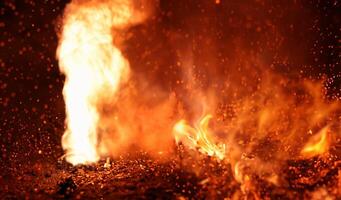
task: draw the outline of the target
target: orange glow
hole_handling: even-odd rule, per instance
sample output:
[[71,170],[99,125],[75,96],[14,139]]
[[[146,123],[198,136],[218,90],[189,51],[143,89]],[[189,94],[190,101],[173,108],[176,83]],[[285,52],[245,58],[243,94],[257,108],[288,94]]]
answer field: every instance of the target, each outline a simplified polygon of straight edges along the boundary
[[[213,64],[199,70],[193,63],[201,63],[200,59],[191,55],[191,47],[179,52],[179,60],[184,63],[182,67],[176,68],[180,72],[170,76],[161,64],[159,69],[141,69],[142,73],[129,76],[131,72],[138,72],[139,63],[130,71],[130,66],[117,43],[125,39],[124,34],[130,26],[141,22],[146,18],[146,14],[137,12],[133,1],[113,0],[99,1],[73,1],[66,9],[60,41],[57,53],[60,67],[66,78],[63,93],[66,105],[66,130],[62,139],[63,148],[66,152],[66,160],[74,165],[93,163],[104,157],[114,157],[128,152],[132,146],[164,158],[173,149],[174,137],[177,144],[181,143],[188,148],[230,164],[235,180],[241,184],[244,192],[252,189],[253,173],[274,184],[279,184],[280,170],[284,161],[301,157],[308,158],[329,152],[330,136],[334,131],[336,121],[331,120],[341,105],[337,102],[325,100],[322,95],[322,84],[308,81],[294,82],[271,71],[259,70],[259,79],[244,79],[250,87],[245,87],[238,78],[243,75],[232,70],[237,67],[231,62],[231,80],[215,79],[219,71],[211,70],[217,67]],[[159,77],[179,80],[178,85],[158,85],[160,81],[149,81],[150,77],[159,79],[150,74],[163,74]],[[301,133],[306,130],[313,129],[317,126],[326,126],[313,136]],[[263,66],[263,62],[249,58],[248,62],[240,64],[256,63],[256,65]],[[208,126],[213,114],[216,119],[214,126]],[[193,123],[202,113],[208,113]],[[245,60],[242,55],[239,60]],[[110,166],[109,159],[106,166]]]
[[[287,171],[296,179],[292,182],[304,182],[297,175],[293,168],[306,169],[305,162],[331,157],[340,140],[340,115],[341,111],[340,98],[330,97],[325,78],[309,80],[287,57],[292,54],[281,55],[283,49],[279,43],[287,41],[280,38],[282,31],[277,31],[269,21],[252,28],[253,17],[246,17],[250,22],[242,23],[238,19],[237,11],[231,11],[229,21],[237,28],[241,23],[249,33],[254,32],[264,44],[253,41],[253,37],[238,36],[242,31],[223,30],[215,33],[215,27],[222,27],[215,18],[226,14],[212,11],[223,11],[227,4],[219,0],[207,2],[207,12],[183,14],[183,8],[174,4],[169,8],[158,1],[150,0],[150,5],[142,0],[73,0],[66,8],[57,54],[61,71],[66,77],[63,92],[66,108],[66,129],[62,139],[62,146],[65,151],[65,159],[73,165],[94,163],[107,157],[104,168],[114,166],[115,158],[140,151],[158,160],[175,162],[174,167],[190,169],[200,178],[201,170],[210,174],[210,170],[202,169],[197,165],[213,161],[212,168],[219,164],[219,171],[230,177],[246,196],[263,185],[275,186],[294,185],[282,174]],[[207,185],[216,180],[204,179],[200,184]],[[144,21],[149,14],[150,20],[138,26],[133,26]],[[294,69],[293,74],[287,72],[283,65],[289,70]],[[174,149],[174,140],[179,147]],[[269,30],[261,34],[260,29]],[[303,161],[304,167],[296,163]],[[212,28],[206,29],[212,23]],[[243,11],[248,9],[240,7]],[[178,149],[189,151],[182,152]]]
[[207,154],[207,155],[216,157],[221,160],[225,158],[225,145],[215,145],[209,138],[209,137],[211,133],[209,129],[209,120],[213,117],[210,115],[205,115],[199,122],[198,127],[194,128],[187,124],[186,120],[181,120],[175,124],[174,129],[175,139],[177,143],[183,142],[181,143],[183,143],[188,147],[192,149],[197,149],[202,153]]

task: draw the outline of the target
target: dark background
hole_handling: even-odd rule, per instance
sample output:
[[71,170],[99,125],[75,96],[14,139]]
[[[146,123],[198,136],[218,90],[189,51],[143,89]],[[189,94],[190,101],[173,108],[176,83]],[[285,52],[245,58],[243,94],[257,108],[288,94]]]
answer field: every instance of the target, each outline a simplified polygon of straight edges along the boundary
[[[160,79],[161,76],[177,72],[177,62],[183,57],[177,55],[187,49],[178,45],[174,45],[174,41],[189,41],[195,62],[223,68],[241,52],[246,54],[252,51],[267,55],[266,59],[272,69],[288,77],[293,76],[301,78],[318,79],[325,77],[329,94],[335,98],[340,97],[340,19],[340,2],[336,0],[292,1],[222,1],[218,5],[212,0],[173,1],[161,0],[155,12],[145,26],[142,25],[131,30],[134,35],[128,41],[124,52],[130,61],[132,69],[148,78],[151,83],[165,82],[166,87],[172,88],[176,81],[171,79]],[[63,9],[69,1],[47,0],[36,1],[22,0],[5,0],[0,2],[0,121],[1,167],[5,173],[24,165],[30,165],[39,161],[54,163],[63,153],[60,142],[64,129],[65,114],[62,93],[64,77],[59,71],[55,54],[58,43],[57,33],[61,30],[61,20]],[[217,76],[223,75],[203,65],[202,70]],[[277,32],[282,45],[277,45],[275,36]],[[275,33],[269,35],[269,22]],[[231,65],[228,72],[237,69],[237,65]],[[248,68],[242,69],[246,74]],[[207,41],[204,36],[209,36]]]

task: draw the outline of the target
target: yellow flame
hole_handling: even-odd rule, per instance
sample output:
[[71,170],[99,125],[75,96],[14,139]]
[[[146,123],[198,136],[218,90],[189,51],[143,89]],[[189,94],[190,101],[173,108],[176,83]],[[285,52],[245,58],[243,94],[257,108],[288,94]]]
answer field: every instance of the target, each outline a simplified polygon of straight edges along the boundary
[[98,105],[102,99],[113,99],[121,82],[127,79],[129,69],[129,65],[119,49],[113,44],[113,37],[118,30],[123,28],[132,22],[133,15],[131,1],[116,0],[112,1],[109,0],[105,1],[101,1],[74,1],[66,8],[60,43],[57,51],[57,55],[61,72],[65,74],[66,78],[63,91],[66,107],[66,117],[67,129],[64,134],[62,140],[62,147],[67,151],[66,160],[74,164],[82,164],[96,162],[100,156],[97,150],[98,146],[98,135],[97,131],[100,118]]
[[329,128],[330,127],[326,126],[317,133],[317,134],[310,138],[310,139],[304,147],[301,152],[301,155],[305,157],[312,157],[326,153],[329,149],[329,143],[328,132]]
[[194,149],[198,148],[197,149],[202,153],[207,154],[207,155],[216,157],[221,160],[225,158],[225,146],[224,144],[220,145],[215,145],[213,142],[209,140],[208,135],[210,134],[209,127],[209,120],[213,117],[210,115],[206,115],[205,117],[201,119],[196,129],[187,124],[186,120],[181,120],[175,124],[174,129],[173,127],[176,142],[178,143],[181,142],[189,148]]

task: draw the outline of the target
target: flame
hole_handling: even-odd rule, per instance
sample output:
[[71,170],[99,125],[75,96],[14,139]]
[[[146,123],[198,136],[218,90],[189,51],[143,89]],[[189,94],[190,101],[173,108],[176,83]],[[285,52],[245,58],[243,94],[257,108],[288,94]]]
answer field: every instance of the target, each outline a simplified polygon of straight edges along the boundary
[[175,124],[174,128],[174,132],[176,143],[180,143],[180,142],[184,143],[187,147],[191,149],[195,149],[198,148],[198,149],[201,153],[216,157],[221,160],[225,158],[225,144],[217,145],[214,144],[209,138],[210,133],[209,128],[209,122],[212,117],[212,116],[208,114],[208,115],[204,116],[199,122],[197,128],[194,128],[189,125],[188,124],[185,120],[181,120]]
[[[253,173],[264,175],[270,168],[272,175],[268,179],[277,183],[276,176],[282,162],[300,154],[306,157],[320,155],[328,151],[330,141],[327,126],[309,140],[303,148],[300,144],[305,144],[307,137],[301,135],[302,131],[315,125],[324,123],[329,116],[333,116],[340,107],[339,103],[323,101],[321,86],[303,82],[295,83],[282,76],[263,70],[251,75],[260,79],[247,78],[239,80],[239,72],[230,80],[219,82],[219,78],[215,79],[219,71],[217,67],[213,65],[202,71],[203,76],[196,72],[195,63],[201,63],[201,59],[193,61],[187,58],[191,53],[188,47],[179,60],[184,60],[184,83],[174,87],[174,95],[168,95],[163,86],[159,88],[158,84],[150,83],[139,74],[139,80],[134,80],[117,95],[121,85],[129,80],[129,62],[123,55],[117,43],[125,29],[144,20],[146,15],[135,11],[135,1],[115,0],[93,0],[79,1],[75,0],[67,6],[63,23],[63,28],[57,53],[60,69],[66,77],[63,93],[66,105],[66,123],[67,127],[61,143],[66,151],[66,160],[74,165],[96,162],[102,156],[114,156],[135,144],[143,149],[158,152],[166,152],[174,137],[177,143],[182,143],[187,147],[221,160],[226,159],[231,164],[237,182],[249,184]],[[218,118],[217,122],[220,133],[219,144],[212,140],[214,131],[208,127],[213,115],[208,114],[199,120],[194,126],[178,116],[185,116],[189,113],[196,116],[204,110],[212,111]],[[256,56],[237,65],[246,65],[246,70],[251,62],[263,69],[263,63]],[[241,157],[245,154],[255,159],[246,161]],[[109,105],[106,114],[100,106]],[[244,164],[253,170],[245,172]],[[233,74],[234,63],[229,68]],[[206,103],[201,110],[201,102]],[[331,128],[335,122],[327,125]],[[226,151],[226,144],[228,144],[228,155]],[[210,82],[218,83],[210,86]],[[239,60],[245,60],[242,55]]]
[[329,149],[329,138],[328,134],[329,128],[330,127],[326,126],[317,133],[317,134],[310,138],[310,139],[304,147],[301,152],[301,155],[305,157],[312,157],[326,153]]
[[60,42],[57,52],[61,72],[65,74],[66,78],[63,91],[66,107],[66,118],[67,129],[64,134],[62,140],[62,147],[67,151],[66,160],[74,164],[82,164],[96,162],[100,156],[98,152],[98,124],[100,117],[98,106],[103,99],[114,99],[116,93],[121,83],[127,80],[129,72],[129,63],[123,56],[120,50],[113,44],[114,38],[118,31],[133,23],[141,22],[142,18],[133,13],[133,6],[131,1],[116,0],[112,1],[109,0],[105,1],[73,1],[66,9],[65,14]]

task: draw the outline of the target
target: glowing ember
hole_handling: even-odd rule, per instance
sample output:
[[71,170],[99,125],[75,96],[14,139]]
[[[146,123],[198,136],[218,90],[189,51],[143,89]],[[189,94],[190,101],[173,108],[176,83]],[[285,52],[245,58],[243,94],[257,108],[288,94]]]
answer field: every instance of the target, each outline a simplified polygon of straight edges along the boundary
[[218,158],[222,160],[225,156],[225,146],[224,144],[220,145],[215,145],[210,139],[209,120],[213,117],[210,115],[205,115],[199,122],[199,123],[196,128],[194,128],[187,124],[186,120],[181,120],[175,124],[174,129],[175,138],[177,143],[183,142],[181,143],[183,143],[188,147],[192,149],[197,149],[201,152],[210,156],[213,156]]
[[100,117],[98,108],[98,104],[104,99],[108,98],[113,99],[119,87],[120,83],[127,79],[129,70],[129,65],[126,59],[122,55],[120,51],[113,43],[113,39],[119,30],[124,28],[130,24],[139,22],[143,17],[134,15],[132,1],[111,0],[105,1],[72,2],[67,8],[65,14],[63,29],[57,53],[59,61],[60,69],[66,76],[66,78],[63,92],[66,105],[67,125],[67,129],[63,137],[62,144],[67,153],[66,159],[73,164],[96,162],[99,158],[98,147],[98,122]]

